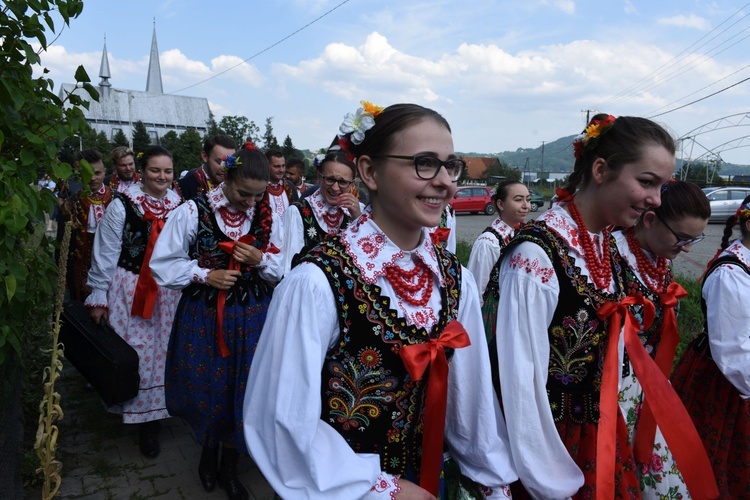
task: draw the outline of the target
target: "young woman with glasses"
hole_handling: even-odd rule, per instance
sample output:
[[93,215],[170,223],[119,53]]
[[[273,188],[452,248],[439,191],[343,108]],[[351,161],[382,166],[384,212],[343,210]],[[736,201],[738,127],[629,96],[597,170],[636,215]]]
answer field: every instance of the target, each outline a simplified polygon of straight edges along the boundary
[[[649,372],[647,379],[639,379],[646,389],[660,394],[657,423],[666,434],[672,431],[669,420],[680,415],[678,407],[664,419],[664,402],[681,402],[641,344],[627,306],[645,300],[629,296],[619,268],[620,259],[610,228],[633,226],[643,213],[660,206],[662,188],[671,178],[676,164],[674,139],[659,125],[644,118],[596,115],[574,143],[575,167],[556,205],[518,231],[501,256],[498,287],[500,291],[496,327],[499,384],[512,452],[521,483],[512,496],[540,498],[640,498],[640,479],[624,416],[618,404],[619,379],[626,354]],[[699,454],[700,440],[693,428],[693,437],[679,435],[687,446],[686,463]],[[682,420],[691,420],[682,407]]]
[[[683,181],[672,181],[662,188],[661,205],[645,212],[635,226],[614,233],[624,275],[624,282],[628,296],[637,294],[649,299],[656,309],[652,325],[644,329],[641,322],[638,333],[639,340],[667,378],[670,374],[679,337],[676,320],[676,307],[679,299],[688,294],[673,278],[670,261],[683,252],[689,252],[692,245],[704,239],[703,233],[710,217],[710,205],[703,191],[694,183]],[[688,499],[688,492],[681,474],[660,430],[654,427],[651,409],[645,409],[643,388],[630,360],[623,364],[619,392],[619,403],[629,431],[630,441],[643,440],[649,452],[644,454],[639,464],[640,486],[644,499],[678,494]],[[643,305],[633,305],[633,312],[642,321],[644,314]],[[648,437],[639,436],[642,430]]]
[[284,245],[283,268],[285,275],[289,273],[296,255],[300,257],[327,236],[336,234],[360,215],[364,207],[352,190],[354,185],[355,165],[346,158],[346,154],[339,150],[326,155],[318,167],[319,188],[311,195],[291,205],[285,212],[283,218],[283,237]]
[[[468,488],[488,487],[472,498],[505,498],[509,492],[506,485],[517,478],[504,440],[505,428],[492,388],[488,353],[476,287],[470,272],[462,268],[455,256],[431,240],[429,230],[438,224],[445,207],[452,197],[465,163],[455,155],[449,124],[435,111],[412,104],[398,104],[382,109],[364,103],[342,138],[344,151],[355,157],[359,175],[369,192],[371,203],[357,220],[310,251],[277,287],[251,373],[245,407],[245,433],[253,458],[278,495],[283,498],[338,499],[369,498],[395,499],[404,498],[434,499],[438,494],[444,450],[449,450],[461,472],[476,483],[465,482]],[[456,489],[441,498],[460,498]]]
[[[671,381],[688,409],[710,458],[719,489],[721,498],[750,498],[750,476],[747,471],[750,460],[750,308],[747,303],[750,292],[750,197],[746,197],[735,215],[728,218],[720,248],[715,259],[710,262],[703,280],[701,305],[705,318],[703,332],[690,344],[676,368]],[[739,225],[740,237],[731,242],[734,225]]]

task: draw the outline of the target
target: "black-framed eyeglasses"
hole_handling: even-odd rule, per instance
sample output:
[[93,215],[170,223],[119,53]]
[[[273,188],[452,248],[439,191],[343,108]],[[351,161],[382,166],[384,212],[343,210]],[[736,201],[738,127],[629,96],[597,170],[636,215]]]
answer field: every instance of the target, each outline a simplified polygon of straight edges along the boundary
[[677,240],[675,244],[674,243],[674,248],[681,248],[687,245],[691,245],[699,242],[705,239],[705,234],[702,233],[701,235],[694,237],[687,237],[681,236],[674,231],[655,211],[654,213],[656,216],[667,229],[674,235]]
[[451,159],[443,161],[431,155],[421,154],[412,156],[398,155],[383,155],[373,156],[373,158],[390,158],[408,160],[413,161],[417,175],[420,179],[427,180],[434,179],[438,174],[441,167],[445,167],[452,179],[452,182],[456,182],[461,176],[466,166],[465,161],[460,159]]
[[319,176],[327,187],[332,187],[336,183],[339,185],[340,189],[345,190],[351,186],[354,181],[353,180],[341,179],[331,176],[325,176],[319,173]]

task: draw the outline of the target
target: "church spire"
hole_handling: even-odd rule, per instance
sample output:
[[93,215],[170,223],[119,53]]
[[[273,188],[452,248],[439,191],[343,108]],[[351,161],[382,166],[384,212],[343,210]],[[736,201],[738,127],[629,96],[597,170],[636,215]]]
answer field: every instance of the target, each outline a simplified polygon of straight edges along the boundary
[[155,21],[154,19],[154,24],[151,49],[146,88],[146,92],[162,94],[163,91],[158,50],[156,36]]
[[104,45],[102,55],[101,63],[99,72],[99,76],[102,80],[98,83],[102,90],[102,95],[103,93],[105,98],[108,95],[111,84],[108,80],[111,76],[110,72],[106,42],[106,34],[104,37]]

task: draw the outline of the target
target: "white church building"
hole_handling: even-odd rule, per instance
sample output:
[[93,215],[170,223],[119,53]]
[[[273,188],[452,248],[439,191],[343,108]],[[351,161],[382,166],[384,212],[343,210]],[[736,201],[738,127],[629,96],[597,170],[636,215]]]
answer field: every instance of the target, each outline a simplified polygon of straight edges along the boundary
[[67,92],[74,92],[89,103],[89,109],[82,108],[86,120],[95,131],[103,131],[111,142],[116,133],[121,130],[132,143],[133,125],[139,120],[143,122],[151,138],[152,145],[158,143],[159,138],[169,131],[174,131],[179,135],[188,128],[195,128],[200,135],[206,134],[210,113],[208,100],[204,98],[165,94],[163,90],[156,36],[156,30],[154,26],[146,86],[145,91],[114,88],[110,82],[110,70],[105,39],[99,74],[101,80],[97,88],[100,94],[99,102],[93,101],[85,90],[78,88],[73,84],[62,84],[59,95],[62,100]]

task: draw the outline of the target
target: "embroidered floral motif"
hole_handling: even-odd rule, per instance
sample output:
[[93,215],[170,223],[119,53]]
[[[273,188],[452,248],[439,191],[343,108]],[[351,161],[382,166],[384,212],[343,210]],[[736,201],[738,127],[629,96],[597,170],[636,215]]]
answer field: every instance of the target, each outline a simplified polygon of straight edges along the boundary
[[540,266],[538,259],[533,259],[533,260],[525,258],[520,254],[515,254],[510,257],[510,264],[511,268],[523,269],[528,273],[540,278],[543,283],[547,283],[554,274],[554,269]]
[[342,362],[333,362],[328,366],[333,376],[329,382],[329,387],[335,395],[329,398],[330,412],[345,431],[352,428],[367,427],[370,423],[370,419],[378,418],[384,408],[395,400],[396,396],[392,390],[397,386],[397,379],[390,376],[390,371],[386,370],[380,366],[381,357],[376,348],[366,348],[359,352],[360,363],[346,354]]
[[580,382],[588,375],[587,365],[593,360],[595,354],[591,349],[599,344],[602,335],[597,331],[600,321],[596,318],[590,320],[587,310],[580,309],[574,317],[566,316],[563,320],[562,327],[556,326],[551,328],[550,333],[558,341],[550,343],[550,353],[549,372],[564,385]]

